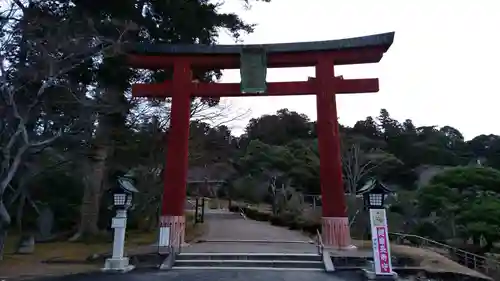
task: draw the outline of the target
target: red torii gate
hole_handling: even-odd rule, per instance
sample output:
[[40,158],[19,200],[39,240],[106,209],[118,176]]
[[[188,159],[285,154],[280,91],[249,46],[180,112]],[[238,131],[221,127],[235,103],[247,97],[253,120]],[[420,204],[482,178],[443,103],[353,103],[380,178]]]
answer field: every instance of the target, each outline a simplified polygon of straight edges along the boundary
[[[127,52],[127,63],[133,67],[147,69],[173,69],[173,79],[159,84],[134,84],[131,91],[135,97],[172,98],[170,130],[168,136],[168,149],[164,179],[164,189],[160,222],[160,227],[170,226],[170,244],[183,243],[185,223],[184,210],[188,164],[188,146],[190,115],[190,104],[192,96],[203,97],[235,97],[258,96],[315,95],[317,100],[317,129],[320,158],[320,177],[322,197],[322,236],[325,245],[341,248],[351,248],[351,242],[344,193],[335,94],[378,92],[379,88],[378,79],[345,79],[334,76],[334,65],[378,63],[392,44],[395,32],[346,39],[313,42],[255,45],[180,45],[164,44],[131,46]],[[242,93],[238,83],[192,83],[192,69],[240,69],[240,57],[243,48],[257,48],[265,51],[267,58],[267,67],[273,68],[284,67],[302,67],[315,66],[316,77],[305,81],[267,83],[266,93]]]

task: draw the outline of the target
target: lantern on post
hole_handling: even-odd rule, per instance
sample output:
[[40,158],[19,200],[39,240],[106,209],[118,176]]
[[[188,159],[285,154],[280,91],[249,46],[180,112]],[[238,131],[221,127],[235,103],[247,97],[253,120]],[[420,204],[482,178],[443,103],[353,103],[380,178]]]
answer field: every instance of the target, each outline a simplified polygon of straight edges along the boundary
[[130,174],[125,174],[127,175],[117,177],[117,181],[118,183],[112,191],[113,197],[113,204],[116,209],[122,209],[127,210],[132,207],[133,194],[138,192],[134,185],[134,177]]
[[388,195],[393,192],[377,179],[371,179],[356,193],[363,196],[364,204],[365,209],[385,209],[385,201]]
[[392,191],[383,184],[378,179],[370,179],[357,193],[363,196],[365,208],[369,210],[372,242],[373,258],[373,264],[371,264],[369,268],[364,270],[367,279],[372,280],[395,280],[398,276],[392,269],[389,235],[385,207],[385,201],[387,197]]
[[121,176],[116,174],[114,178],[115,183],[113,188],[111,190],[113,201],[113,206],[116,211],[116,216],[112,220],[111,226],[114,230],[113,249],[111,258],[106,259],[103,271],[126,272],[131,270],[135,267],[129,264],[129,258],[124,256],[124,247],[127,217],[127,210],[132,207],[133,194],[138,192],[134,185],[135,184],[135,180],[131,172]]

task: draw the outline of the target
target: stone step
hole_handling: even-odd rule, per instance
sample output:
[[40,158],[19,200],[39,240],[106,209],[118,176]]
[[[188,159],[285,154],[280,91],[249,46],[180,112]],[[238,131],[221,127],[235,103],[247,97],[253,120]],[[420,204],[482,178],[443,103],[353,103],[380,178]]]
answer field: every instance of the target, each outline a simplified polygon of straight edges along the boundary
[[177,261],[186,260],[227,260],[238,261],[242,260],[261,261],[301,261],[322,262],[322,257],[317,254],[307,254],[299,253],[301,254],[281,253],[180,253],[176,258]]
[[305,261],[283,260],[236,260],[232,259],[228,260],[201,260],[197,259],[195,260],[176,260],[173,269],[191,268],[249,268],[256,269],[254,268],[279,269],[294,269],[298,270],[309,269],[313,269],[324,270],[324,264],[320,261]]
[[322,272],[325,271],[324,268],[281,268],[259,267],[240,267],[222,266],[218,267],[218,266],[203,267],[201,268],[197,266],[175,266],[171,268],[174,270],[197,270],[201,269],[206,270],[256,270],[260,271],[264,270],[269,271],[269,270],[276,271],[318,271]]
[[217,269],[261,269],[284,270],[316,270],[321,271],[325,270],[322,258],[319,254],[307,254],[299,253],[295,254],[285,253],[182,253],[177,255],[173,269],[192,269],[196,268]]

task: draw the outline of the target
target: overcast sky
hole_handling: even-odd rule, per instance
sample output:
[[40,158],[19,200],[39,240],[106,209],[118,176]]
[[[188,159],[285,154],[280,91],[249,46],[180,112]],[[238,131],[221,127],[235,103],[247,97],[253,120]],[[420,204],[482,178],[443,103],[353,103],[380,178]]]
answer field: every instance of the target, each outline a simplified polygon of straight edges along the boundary
[[[377,116],[381,108],[386,108],[394,119],[412,119],[415,125],[451,125],[460,130],[467,139],[483,133],[500,134],[499,74],[500,56],[500,7],[496,1],[487,0],[475,1],[442,1],[420,0],[416,1],[374,0],[274,0],[269,4],[253,4],[252,9],[246,10],[240,1],[230,0],[220,10],[235,12],[248,22],[259,24],[254,33],[244,37],[244,43],[255,44],[327,40],[361,36],[392,31],[396,32],[394,44],[378,65],[365,65],[337,67],[336,74],[349,78],[361,78],[380,77],[380,93],[345,95],[339,96],[337,105],[341,124],[351,125],[367,116]],[[250,118],[266,114],[272,114],[282,107],[307,114],[312,120],[316,119],[315,97],[311,96],[287,96],[288,97],[233,98],[226,100],[239,110],[250,108],[252,113],[247,118],[230,124],[235,134],[240,134]],[[306,80],[308,76],[314,76],[314,68],[294,68],[290,69],[272,69],[268,71],[268,81],[283,81]],[[239,82],[239,71],[226,71],[222,82]],[[232,44],[232,39],[223,33],[219,43]]]

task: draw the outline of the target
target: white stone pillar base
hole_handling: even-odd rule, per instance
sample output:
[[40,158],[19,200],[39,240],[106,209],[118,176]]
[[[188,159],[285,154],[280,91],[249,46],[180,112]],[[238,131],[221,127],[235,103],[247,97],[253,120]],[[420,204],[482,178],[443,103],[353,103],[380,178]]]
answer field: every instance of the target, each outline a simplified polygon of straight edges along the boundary
[[127,257],[123,257],[121,258],[110,258],[106,259],[105,264],[103,269],[102,267],[102,271],[108,272],[112,272],[125,273],[130,271],[134,269],[135,268],[134,266],[129,264],[129,258]]
[[350,233],[349,222],[347,217],[322,217],[322,236],[323,244],[327,247],[343,250],[347,250],[356,249],[351,240]]
[[127,220],[127,209],[120,209],[116,211],[116,216],[112,220],[112,225],[111,225],[114,230],[114,234],[112,256],[106,259],[104,267],[102,270],[108,272],[113,272],[124,273],[133,270],[134,266],[129,264],[129,258],[124,256],[125,235]]
[[169,238],[169,245],[176,246],[183,246],[185,243],[185,216],[160,216],[160,227],[170,227]]

